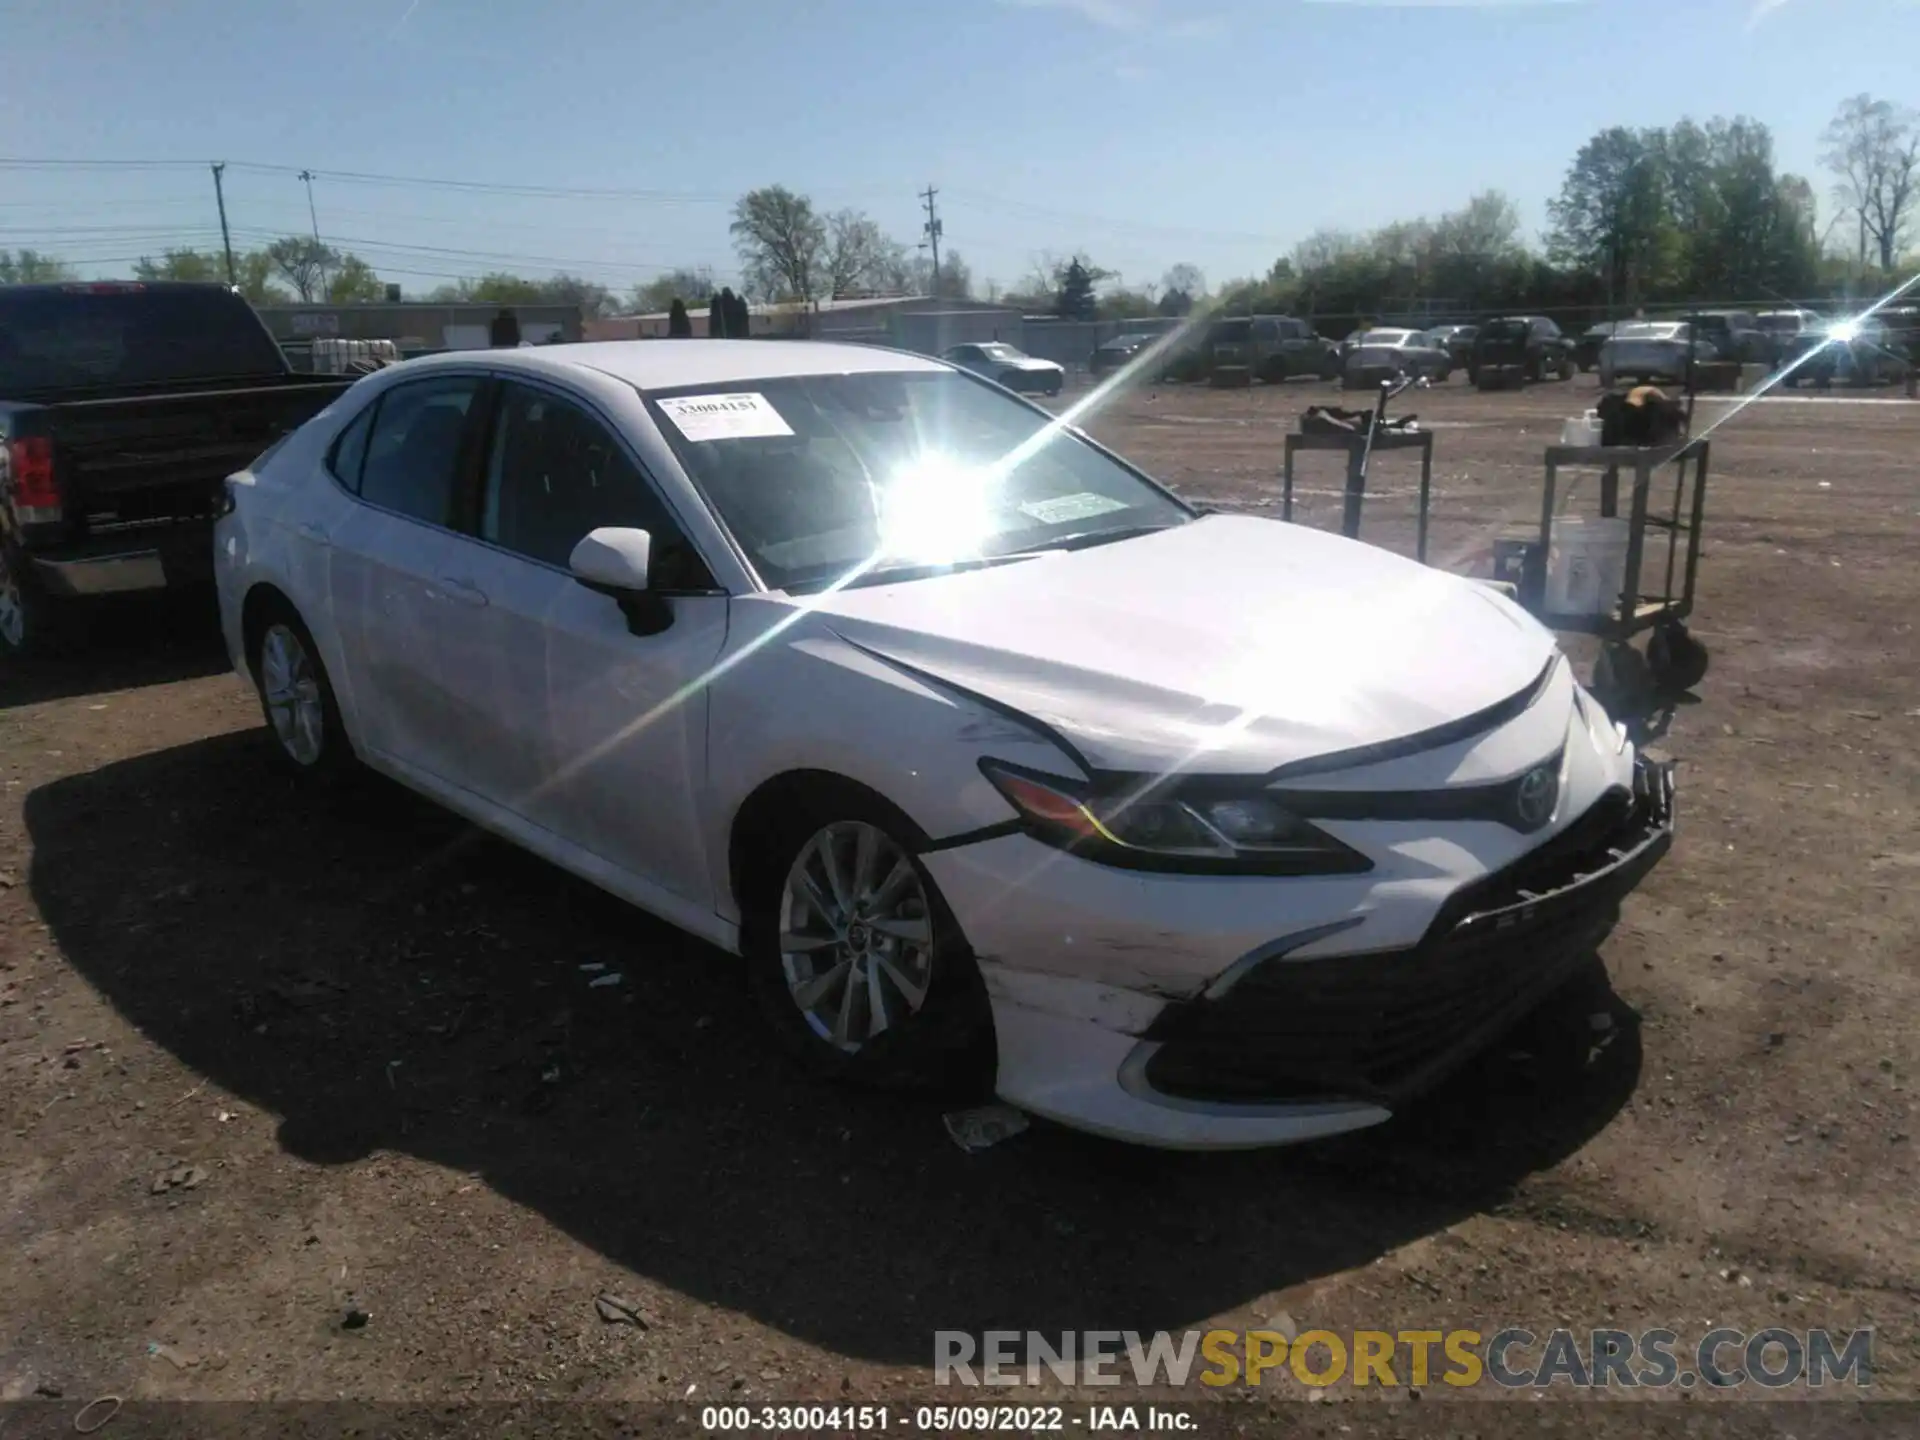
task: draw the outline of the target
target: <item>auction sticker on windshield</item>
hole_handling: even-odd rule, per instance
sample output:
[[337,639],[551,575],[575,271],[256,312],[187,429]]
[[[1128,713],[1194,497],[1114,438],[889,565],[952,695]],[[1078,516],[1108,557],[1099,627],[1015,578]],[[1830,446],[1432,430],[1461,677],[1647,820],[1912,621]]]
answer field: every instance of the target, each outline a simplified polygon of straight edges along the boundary
[[656,403],[688,440],[698,442],[731,439],[792,436],[794,432],[764,396],[754,391],[730,394],[660,398]]
[[1017,509],[1042,524],[1050,525],[1088,519],[1103,514],[1128,508],[1127,503],[1093,492],[1081,492],[1020,504]]

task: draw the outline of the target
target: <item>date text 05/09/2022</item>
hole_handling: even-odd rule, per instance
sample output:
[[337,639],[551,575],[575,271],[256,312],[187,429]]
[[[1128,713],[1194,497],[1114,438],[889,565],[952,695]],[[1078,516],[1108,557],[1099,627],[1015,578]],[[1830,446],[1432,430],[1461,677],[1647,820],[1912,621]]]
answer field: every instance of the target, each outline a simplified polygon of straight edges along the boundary
[[1178,1406],[1111,1404],[1079,1405],[995,1405],[981,1404],[901,1406],[835,1404],[827,1405],[712,1405],[701,1408],[700,1423],[704,1432],[831,1433],[906,1431],[925,1433],[1030,1433],[1079,1431],[1097,1433],[1192,1433],[1198,1426],[1190,1408]]

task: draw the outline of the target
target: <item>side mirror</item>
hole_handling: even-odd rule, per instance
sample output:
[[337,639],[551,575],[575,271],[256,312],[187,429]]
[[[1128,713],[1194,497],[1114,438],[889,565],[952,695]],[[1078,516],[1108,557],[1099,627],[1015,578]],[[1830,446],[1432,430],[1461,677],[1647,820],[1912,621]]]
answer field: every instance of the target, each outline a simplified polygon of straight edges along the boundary
[[638,636],[658,634],[672,624],[672,613],[665,600],[649,587],[651,536],[645,529],[604,527],[592,531],[578,542],[569,556],[569,567],[576,580],[586,588],[615,599],[626,619],[630,632]]

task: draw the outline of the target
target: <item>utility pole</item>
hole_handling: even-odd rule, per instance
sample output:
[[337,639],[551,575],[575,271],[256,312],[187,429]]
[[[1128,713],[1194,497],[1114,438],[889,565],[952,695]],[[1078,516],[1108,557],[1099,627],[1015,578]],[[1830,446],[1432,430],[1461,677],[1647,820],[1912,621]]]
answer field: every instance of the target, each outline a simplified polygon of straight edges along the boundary
[[932,263],[932,290],[935,297],[940,294],[940,263],[939,246],[943,228],[937,216],[936,203],[937,191],[930,183],[928,189],[920,194],[928,217],[923,227],[923,248],[930,248]]
[[324,260],[320,258],[324,253],[319,234],[313,194],[313,175],[310,170],[302,169],[298,178],[305,182],[309,201],[310,219],[315,250],[315,258],[321,278],[322,299],[326,298],[328,282]]
[[303,169],[299,174],[298,178],[305,182],[309,201],[310,217],[313,238],[317,247],[321,243],[317,224],[317,212],[315,208],[313,192],[313,175],[311,171]]
[[216,197],[222,234],[226,270],[229,286],[237,285],[237,280],[224,201],[222,176],[225,166],[224,162],[212,162],[211,167],[216,190]]

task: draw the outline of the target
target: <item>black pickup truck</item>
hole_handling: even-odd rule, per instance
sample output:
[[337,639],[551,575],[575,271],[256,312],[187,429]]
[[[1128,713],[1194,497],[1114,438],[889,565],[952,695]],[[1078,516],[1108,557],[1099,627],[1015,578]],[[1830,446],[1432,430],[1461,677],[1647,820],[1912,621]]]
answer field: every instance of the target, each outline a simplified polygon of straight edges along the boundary
[[295,373],[258,316],[238,293],[214,284],[103,282],[0,286],[0,658],[56,649],[67,607],[87,597],[210,583],[212,576],[211,531],[227,477],[344,392],[353,380]]

